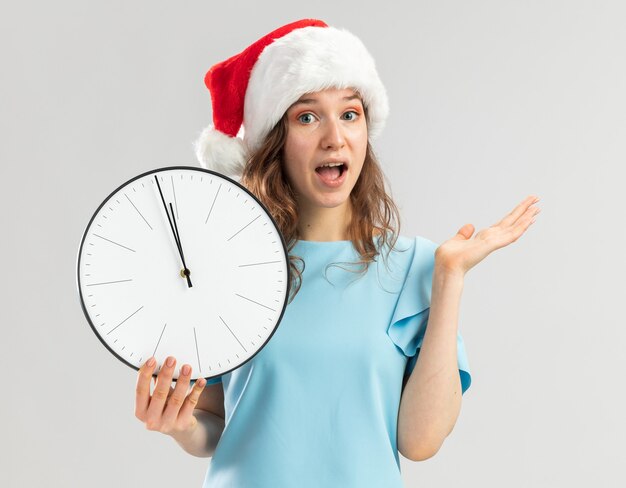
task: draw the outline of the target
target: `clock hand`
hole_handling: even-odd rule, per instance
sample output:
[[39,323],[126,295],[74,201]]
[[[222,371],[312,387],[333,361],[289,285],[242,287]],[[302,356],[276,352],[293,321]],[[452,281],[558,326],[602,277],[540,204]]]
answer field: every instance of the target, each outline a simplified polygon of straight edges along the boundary
[[[190,272],[184,263],[184,259],[181,246],[180,246],[178,237],[171,220],[163,195],[157,176],[156,174],[155,178],[157,185],[166,214],[176,243],[179,254],[183,263],[184,268],[183,272],[187,278],[188,286],[192,288],[192,285],[189,276]],[[172,216],[173,218],[173,211]]]
[[171,201],[170,206],[172,216],[172,220],[174,224],[178,247],[181,258],[184,268],[183,272],[187,279],[189,287],[192,287],[190,276],[190,271],[187,267],[185,261],[179,232],[177,227],[176,220]]

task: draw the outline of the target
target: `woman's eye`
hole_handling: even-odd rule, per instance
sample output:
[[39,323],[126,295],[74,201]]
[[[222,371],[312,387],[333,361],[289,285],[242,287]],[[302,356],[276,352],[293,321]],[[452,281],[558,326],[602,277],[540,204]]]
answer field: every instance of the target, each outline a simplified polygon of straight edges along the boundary
[[298,119],[301,122],[307,124],[311,123],[313,121],[313,117],[312,114],[308,113],[307,113],[299,116]]
[[355,120],[358,115],[359,114],[355,111],[349,111],[343,114],[345,119],[343,120],[350,120],[348,121]]

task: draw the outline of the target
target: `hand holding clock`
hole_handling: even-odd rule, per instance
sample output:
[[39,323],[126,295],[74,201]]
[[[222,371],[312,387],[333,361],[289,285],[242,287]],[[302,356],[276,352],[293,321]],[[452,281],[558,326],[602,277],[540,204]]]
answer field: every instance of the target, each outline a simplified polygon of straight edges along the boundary
[[170,355],[158,375],[154,392],[150,395],[150,383],[156,363],[155,359],[151,358],[140,367],[136,388],[135,416],[144,423],[148,430],[157,431],[175,438],[187,436],[194,432],[198,424],[197,418],[192,414],[206,383],[205,378],[199,378],[195,383],[190,393],[187,395],[192,370],[190,365],[186,364],[182,367],[174,389],[171,386],[176,360]]

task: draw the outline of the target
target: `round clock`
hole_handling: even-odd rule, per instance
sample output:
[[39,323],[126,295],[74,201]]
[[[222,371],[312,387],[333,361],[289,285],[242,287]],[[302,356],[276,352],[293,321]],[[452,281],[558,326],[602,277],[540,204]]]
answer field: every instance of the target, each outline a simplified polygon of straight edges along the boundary
[[152,355],[157,361],[156,375],[168,355],[178,358],[174,378],[178,378],[180,367],[186,363],[192,366],[192,379],[215,377],[233,370],[250,360],[269,341],[279,324],[287,304],[290,282],[289,260],[284,240],[272,217],[258,199],[240,184],[221,174],[201,168],[174,166],[149,171],[127,181],[109,195],[94,213],[82,237],[77,258],[77,285],[82,308],[91,327],[102,343],[120,360],[136,370]]

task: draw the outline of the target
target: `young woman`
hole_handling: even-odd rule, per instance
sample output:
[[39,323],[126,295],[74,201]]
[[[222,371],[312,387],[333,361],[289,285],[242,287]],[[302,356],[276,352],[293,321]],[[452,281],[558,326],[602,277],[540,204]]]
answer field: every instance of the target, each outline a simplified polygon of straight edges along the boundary
[[458,331],[458,312],[465,274],[490,253],[519,239],[539,212],[534,195],[525,199],[499,222],[472,237],[475,228],[469,223],[440,246],[425,238],[401,236],[398,210],[385,191],[383,173],[369,143],[381,130],[388,112],[386,95],[367,50],[355,36],[316,20],[306,19],[279,28],[231,58],[210,68],[205,81],[212,95],[214,125],[203,132],[196,147],[202,165],[237,178],[270,210],[288,245],[292,278],[290,300],[275,335],[249,362],[218,378],[197,380],[189,393],[191,365],[183,365],[175,388],[170,387],[176,363],[172,356],[160,370],[152,396],[149,389],[156,362],[152,358],[140,369],[136,391],[136,416],[150,429],[172,436],[184,450],[196,456],[212,457],[204,485],[208,487],[402,487],[398,451],[411,461],[433,457],[453,428],[460,411],[462,395],[470,385],[471,377],[463,340]]

